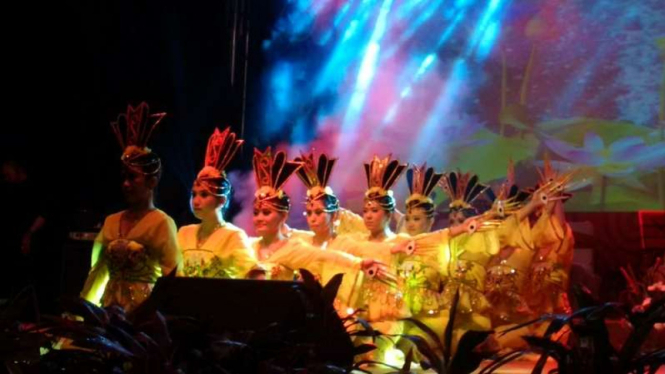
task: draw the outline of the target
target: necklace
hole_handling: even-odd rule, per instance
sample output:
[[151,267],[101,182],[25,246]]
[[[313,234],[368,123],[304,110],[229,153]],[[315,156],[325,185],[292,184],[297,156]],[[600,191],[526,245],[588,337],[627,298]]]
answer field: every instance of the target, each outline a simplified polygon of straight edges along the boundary
[[277,240],[267,245],[263,242],[263,238],[259,243],[259,247],[258,254],[259,260],[264,261],[268,260],[273,254],[281,248],[286,241],[286,239]]
[[202,229],[201,231],[202,226],[199,226],[198,230],[197,231],[197,235],[196,248],[199,249],[203,246],[212,235],[219,229],[224,226],[222,223],[217,223],[213,229],[211,230],[209,234],[204,237],[202,237],[201,232],[202,234]]

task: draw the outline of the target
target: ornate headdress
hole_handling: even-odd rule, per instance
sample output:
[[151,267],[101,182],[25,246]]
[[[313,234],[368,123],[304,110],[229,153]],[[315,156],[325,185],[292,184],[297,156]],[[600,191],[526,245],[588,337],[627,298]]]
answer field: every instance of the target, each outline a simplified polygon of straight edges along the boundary
[[406,201],[406,205],[407,209],[418,207],[426,208],[428,216],[434,213],[434,203],[430,196],[432,192],[443,176],[441,173],[436,173],[432,167],[428,168],[426,163],[419,167],[413,167],[406,172],[406,176],[410,194]]
[[474,209],[472,203],[484,192],[488,189],[487,185],[479,184],[477,176],[470,173],[465,173],[463,174],[459,171],[455,172],[450,172],[441,179],[440,184],[442,188],[450,198],[449,209],[454,210]]
[[[115,121],[111,122],[111,126],[123,151],[121,161],[129,168],[147,175],[154,175],[158,174],[161,168],[161,159],[147,147],[148,141],[154,129],[166,115],[166,113],[158,113],[150,114],[147,102],[142,102],[135,108],[128,104],[126,113],[120,113]],[[124,127],[124,133],[120,127]]]
[[368,189],[365,194],[365,199],[379,201],[386,197],[392,202],[389,204],[381,204],[386,209],[394,209],[394,200],[391,188],[408,166],[408,164],[400,164],[398,160],[391,160],[392,155],[389,155],[381,160],[376,154],[370,162],[364,164],[368,187]]
[[227,182],[225,169],[237,152],[240,146],[244,141],[236,138],[236,134],[230,131],[228,127],[221,133],[217,127],[210,137],[207,146],[204,166],[197,176],[196,182],[201,184],[213,194],[217,196],[224,196],[230,191],[230,184]]
[[517,211],[522,204],[527,200],[531,193],[519,189],[519,188],[515,183],[515,178],[514,165],[512,160],[509,160],[506,179],[500,186],[496,196],[490,188],[487,191],[493,203],[492,209],[502,217],[508,215]]
[[543,163],[543,169],[536,168],[540,177],[537,185],[533,188],[528,189],[527,191],[532,194],[539,190],[542,191],[541,198],[545,200],[549,199],[566,200],[573,196],[571,194],[566,192],[566,186],[571,180],[576,170],[569,171],[564,173],[560,173],[554,169],[547,153],[545,153]]
[[286,155],[283,151],[277,152],[274,157],[269,146],[263,153],[255,148],[253,159],[253,166],[258,189],[255,195],[255,202],[267,203],[278,211],[286,212],[290,209],[290,205],[288,197],[281,188],[286,182],[298,169],[302,167],[302,163],[295,161],[287,161]]
[[319,154],[318,161],[315,165],[314,154],[311,153],[307,155],[303,154],[294,160],[302,163],[302,167],[296,171],[300,180],[304,183],[307,188],[307,201],[310,202],[321,198],[326,195],[332,197],[335,203],[325,209],[326,212],[333,212],[339,210],[339,203],[333,191],[328,185],[328,181],[337,159],[333,158],[329,158],[326,154]]

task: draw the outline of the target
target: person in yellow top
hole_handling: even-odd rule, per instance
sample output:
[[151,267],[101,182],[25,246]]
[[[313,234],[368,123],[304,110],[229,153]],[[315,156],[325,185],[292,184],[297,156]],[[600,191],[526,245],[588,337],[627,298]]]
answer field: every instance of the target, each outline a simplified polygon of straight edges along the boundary
[[[407,258],[401,263],[398,273],[404,280],[405,288],[405,299],[413,316],[438,331],[444,331],[438,322],[442,319],[440,313],[443,309],[443,304],[441,298],[441,290],[442,286],[440,254],[436,253],[432,256],[427,256],[423,251],[423,241],[418,240],[420,250]],[[419,167],[413,167],[405,172],[410,194],[406,201],[404,225],[407,233],[412,237],[420,237],[425,238],[430,232],[434,222],[435,208],[434,202],[430,196],[442,177],[443,173],[436,173],[434,169],[423,164]]]
[[303,268],[315,274],[321,274],[325,263],[337,263],[342,268],[352,272],[373,267],[377,263],[370,259],[365,260],[345,253],[332,250],[322,251],[318,248],[308,245],[300,238],[295,237],[287,238],[284,234],[284,227],[290,208],[290,199],[281,188],[288,179],[302,166],[302,162],[287,161],[285,152],[277,152],[274,157],[269,147],[265,152],[254,151],[253,165],[258,189],[255,195],[253,221],[256,232],[260,236],[252,245],[259,263],[251,273],[250,277],[258,279],[285,280],[294,280],[298,278],[297,270]]
[[201,223],[181,227],[178,233],[178,241],[183,254],[183,262],[179,275],[189,277],[224,278],[243,278],[257,264],[248,238],[245,231],[224,220],[224,213],[230,201],[232,186],[226,176],[225,169],[243,142],[228,128],[222,132],[216,128],[208,141],[204,167],[198,174],[193,184],[190,202],[190,206],[194,215]]
[[[384,158],[374,156],[372,160],[364,165],[368,188],[365,193],[362,217],[368,234],[355,236],[360,245],[344,249],[355,256],[377,259],[388,266],[389,272],[396,273],[399,265],[399,257],[393,254],[395,246],[408,241],[408,236],[403,234],[396,235],[390,228],[390,222],[396,205],[391,188],[407,168],[407,164],[402,164],[397,160],[393,160],[390,155]],[[396,285],[389,283],[377,278],[366,277],[362,285],[360,305],[365,311],[362,315],[373,327],[385,334],[399,334],[403,332],[403,323],[401,319],[410,316],[408,307],[404,300],[403,289],[403,282],[398,278]],[[373,354],[374,358],[381,361],[393,345],[388,339],[381,339],[376,342],[378,348]]]
[[[358,218],[362,223],[362,219],[347,211],[341,209],[339,200],[328,183],[337,159],[329,157],[325,154],[320,154],[316,161],[313,153],[303,154],[295,159],[303,165],[296,173],[299,178],[307,188],[305,213],[311,236],[300,238],[306,243],[322,250],[333,250],[345,252],[350,248],[359,245],[351,236],[339,232],[343,220],[352,221]],[[363,272],[350,272],[348,267],[335,261],[331,261],[324,264],[319,275],[322,284],[326,284],[337,274],[344,274],[343,279],[338,291],[334,306],[341,317],[353,314],[358,306],[359,287],[363,284]],[[346,233],[355,233],[363,231],[353,229],[356,224],[352,223],[346,225]]]
[[[444,267],[442,272],[446,281],[442,297],[445,308],[449,308],[455,294],[459,289],[460,297],[457,312],[456,327],[459,331],[468,330],[491,330],[491,324],[489,316],[490,306],[484,294],[486,270],[490,257],[499,252],[499,240],[496,230],[481,230],[476,231],[479,227],[466,233],[448,239],[443,261]],[[450,199],[449,226],[451,230],[465,223],[467,219],[477,214],[476,209],[472,206],[473,202],[486,192],[488,186],[479,183],[477,176],[469,173],[449,172],[441,181],[442,188],[448,195]]]
[[[148,297],[158,277],[168,274],[175,270],[180,260],[180,251],[177,243],[175,223],[168,215],[154,206],[153,197],[161,172],[161,159],[147,147],[147,141],[153,129],[165,117],[165,113],[150,114],[148,105],[144,102],[135,108],[129,105],[126,113],[120,114],[112,126],[124,151],[122,157],[124,179],[122,189],[127,205],[127,209],[107,217],[101,230],[94,243],[92,255],[92,265],[80,296],[94,303],[100,303],[104,307],[115,305],[122,307],[128,312],[133,310]],[[122,133],[120,126],[126,127]]]
[[542,199],[538,197],[541,192],[531,194],[520,190],[514,182],[514,167],[512,161],[508,165],[507,178],[500,186],[497,194],[493,199],[492,209],[488,213],[503,221],[498,229],[500,248],[499,252],[491,258],[488,264],[485,286],[485,294],[492,305],[491,314],[493,327],[524,322],[533,316],[524,298],[524,288],[531,260],[535,251],[530,224],[528,219],[530,215],[542,206]]
[[545,200],[545,206],[533,227],[532,234],[536,251],[529,269],[528,279],[525,296],[529,306],[536,315],[548,313],[570,313],[571,311],[567,296],[570,269],[572,265],[574,242],[572,231],[565,218],[563,204],[570,196],[565,190],[565,186],[571,177],[572,173],[557,174],[546,157],[543,171],[540,171],[541,178],[539,188],[548,188],[555,194]]
[[[501,331],[536,317],[529,307],[525,294],[531,262],[536,250],[529,217],[542,208],[549,197],[548,188],[543,188],[530,192],[522,191],[514,183],[514,168],[511,160],[508,169],[507,178],[499,188],[498,193],[494,199],[491,210],[486,213],[500,220],[501,224],[497,229],[500,245],[500,251],[491,258],[488,264],[485,286],[485,294],[492,307],[490,312],[493,328]],[[506,334],[497,334],[497,342],[501,348],[514,349],[520,349],[525,347],[526,343],[521,337],[531,333],[531,327],[525,327]]]

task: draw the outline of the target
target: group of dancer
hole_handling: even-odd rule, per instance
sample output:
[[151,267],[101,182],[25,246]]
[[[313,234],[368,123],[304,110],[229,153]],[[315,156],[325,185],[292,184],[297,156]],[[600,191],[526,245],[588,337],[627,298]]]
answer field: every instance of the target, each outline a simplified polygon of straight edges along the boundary
[[[130,312],[147,299],[157,278],[176,271],[178,276],[240,279],[297,280],[299,269],[307,269],[324,284],[337,274],[344,274],[334,306],[340,315],[357,314],[384,334],[423,333],[404,325],[403,318],[415,317],[441,335],[448,321],[452,300],[459,294],[455,327],[456,336],[468,330],[486,330],[522,322],[545,313],[568,311],[566,295],[574,239],[563,215],[564,188],[571,174],[557,174],[546,161],[538,186],[527,191],[516,187],[511,164],[506,180],[496,192],[479,182],[477,176],[458,172],[440,173],[425,165],[411,168],[388,156],[363,163],[367,182],[362,215],[345,210],[328,183],[333,175],[336,159],[323,154],[305,154],[290,160],[284,152],[254,150],[253,167],[258,189],[254,195],[253,210],[254,238],[248,237],[244,230],[224,220],[232,188],[225,170],[243,142],[230,129],[214,131],[206,148],[204,166],[193,183],[190,201],[192,211],[200,223],[177,228],[172,218],[154,206],[153,197],[162,170],[160,158],[146,146],[149,136],[166,114],[150,114],[146,103],[130,107],[111,124],[123,149],[123,190],[128,209],[108,216],[93,246],[92,267],[81,294],[85,299],[105,306],[118,305]],[[307,187],[305,216],[310,230],[293,229],[286,225],[292,201],[282,188],[294,174]],[[449,197],[449,227],[432,232],[436,207],[431,195],[438,185]],[[410,192],[402,215],[397,209],[398,204],[391,189],[405,173]],[[378,340],[374,359],[380,359],[392,346],[392,340]],[[491,208],[481,213],[473,205],[480,200],[492,201]]]

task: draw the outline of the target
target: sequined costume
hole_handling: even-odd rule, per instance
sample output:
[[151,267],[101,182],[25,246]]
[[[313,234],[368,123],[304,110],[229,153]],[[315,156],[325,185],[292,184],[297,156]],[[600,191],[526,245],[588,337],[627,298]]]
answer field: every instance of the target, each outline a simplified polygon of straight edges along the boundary
[[547,313],[567,313],[571,311],[567,297],[570,269],[572,263],[574,244],[574,240],[571,228],[567,223],[563,222],[554,214],[545,210],[533,228],[534,243],[537,251],[531,264],[527,282],[528,286],[525,291],[525,296],[529,306],[537,316]]
[[[496,229],[481,232],[467,233],[448,239],[448,247],[444,252],[448,258],[444,261],[445,265],[443,272],[446,281],[442,295],[444,307],[449,310],[456,291],[459,291],[460,296],[457,310],[456,329],[462,330],[491,330],[491,323],[489,315],[490,305],[486,298],[484,293],[486,270],[490,257],[498,253],[500,246]],[[462,213],[468,218],[470,211],[476,212],[471,203],[488,190],[488,186],[478,183],[478,177],[469,173],[449,172],[442,180],[441,186],[449,196],[451,201],[449,205],[450,210]]]
[[[178,241],[183,253],[183,263],[180,270],[180,275],[190,277],[223,278],[243,278],[252,267],[257,264],[246,233],[241,229],[223,220],[223,206],[217,206],[217,228],[202,242],[199,237],[202,224],[197,224],[181,227],[178,233]],[[227,177],[225,170],[244,141],[238,138],[228,127],[223,132],[216,128],[207,143],[204,167],[199,172],[193,186],[202,186],[207,193],[223,200],[227,205],[232,187]]]
[[216,230],[202,243],[198,243],[197,233],[201,225],[197,224],[181,227],[178,232],[178,241],[182,249],[183,261],[181,275],[189,277],[224,278],[229,278],[233,279],[244,278],[248,271],[255,266],[257,262],[247,236],[243,230],[227,222],[221,227]]
[[[105,306],[118,305],[128,311],[133,310],[148,297],[157,278],[175,270],[180,260],[181,255],[176,238],[176,227],[174,221],[165,213],[157,208],[148,211],[123,235],[121,231],[121,222],[127,211],[118,212],[107,217],[102,228],[95,241],[92,254],[91,269],[80,296],[88,300]],[[153,130],[167,114],[157,113],[150,114],[148,104],[143,102],[135,108],[128,104],[126,112],[120,114],[111,126],[123,151],[121,158],[124,167],[130,172],[153,178],[161,172],[161,159],[146,146]]]
[[172,219],[161,210],[155,209],[144,216],[124,237],[120,235],[120,222],[123,212],[116,213],[107,217],[93,247],[92,267],[81,293],[82,298],[98,304],[101,299],[101,306],[119,305],[129,312],[141,304],[149,295],[157,278],[174,270],[179,260],[179,251],[176,238],[176,226]]
[[572,264],[574,245],[574,240],[571,228],[565,221],[563,210],[563,202],[571,196],[565,190],[566,185],[573,175],[574,170],[564,173],[557,172],[552,166],[549,157],[545,157],[543,170],[539,170],[540,180],[538,190],[548,190],[548,196],[543,196],[545,207],[533,227],[532,235],[536,251],[530,267],[525,295],[529,306],[537,316],[547,313],[570,313],[571,309],[567,297],[570,269]]
[[535,250],[528,216],[536,206],[533,200],[526,203],[531,194],[520,190],[515,184],[514,166],[511,160],[508,167],[506,180],[500,186],[492,206],[491,212],[502,221],[497,231],[501,247],[499,253],[492,257],[488,265],[485,287],[485,293],[492,306],[491,311],[492,324],[494,328],[504,325],[513,324],[524,322],[533,316],[524,297],[524,288],[532,258]]

